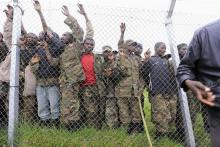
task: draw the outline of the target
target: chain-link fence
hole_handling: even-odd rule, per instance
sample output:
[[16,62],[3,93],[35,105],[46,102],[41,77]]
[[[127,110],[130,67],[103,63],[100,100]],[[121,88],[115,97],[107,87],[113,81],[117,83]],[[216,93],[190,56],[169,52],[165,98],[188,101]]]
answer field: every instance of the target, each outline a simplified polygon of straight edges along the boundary
[[[164,21],[168,12],[162,11],[105,7],[86,5],[78,5],[78,8],[72,4],[59,8],[47,8],[50,4],[46,2],[39,3],[30,1],[23,5],[24,12],[22,25],[18,43],[13,44],[11,40],[13,20],[12,7],[6,7],[7,18],[0,39],[0,75],[0,137],[0,145],[7,145],[7,139],[8,113],[9,111],[8,94],[14,86],[8,84],[13,77],[9,77],[10,67],[15,64],[11,60],[12,53],[10,48],[16,45],[19,49],[20,64],[19,77],[19,99],[18,124],[16,128],[15,145],[20,146],[149,146],[150,142],[155,146],[174,147],[186,145],[184,120],[182,116],[180,100],[178,93],[178,85],[175,78],[174,68],[172,64],[172,58],[170,54]],[[198,146],[210,146],[208,118],[205,107],[196,100],[192,93],[188,92],[187,94],[195,141]],[[179,43],[188,43],[195,28],[201,26],[193,18],[191,14],[174,14],[173,23],[176,36],[174,39]],[[178,48],[180,56],[185,53],[187,44],[180,44]],[[197,15],[198,22],[203,24],[204,16]],[[52,1],[56,3],[62,5],[59,1]],[[11,102],[16,108],[16,100],[15,104]]]

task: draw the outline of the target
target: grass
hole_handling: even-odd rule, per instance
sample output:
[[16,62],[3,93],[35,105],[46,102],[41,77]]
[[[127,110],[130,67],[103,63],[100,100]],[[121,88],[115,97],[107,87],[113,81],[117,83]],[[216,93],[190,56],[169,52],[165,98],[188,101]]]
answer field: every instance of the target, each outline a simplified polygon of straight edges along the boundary
[[[22,123],[18,129],[17,128],[16,145],[19,147],[79,147],[77,146],[84,147],[147,147],[148,145],[147,138],[145,134],[127,135],[126,131],[122,128],[116,129],[109,129],[105,128],[101,130],[96,130],[92,128],[84,128],[76,132],[70,132],[64,129],[58,129],[60,130],[49,128],[44,128],[40,127],[36,124],[37,125],[30,125],[26,123]],[[195,130],[197,138],[200,143],[200,147],[207,147],[211,144],[208,136],[203,128],[202,118],[203,117],[199,116],[196,122],[196,126]],[[152,140],[154,147],[183,147],[183,145],[174,140],[172,140],[166,137],[159,140]],[[144,111],[145,109],[146,120],[150,134],[151,140],[154,135],[154,126],[151,121],[151,115],[150,104],[146,98],[145,106]],[[7,131],[3,130],[0,130],[0,146],[6,146],[7,142]]]
[[[60,130],[45,128],[40,128],[37,126],[23,125],[18,129],[19,135],[17,139],[19,140],[17,145],[23,147],[74,147],[83,146],[88,147],[86,146],[99,147],[144,147],[148,146],[146,135],[142,134],[132,135],[128,135],[126,134],[126,130],[122,129],[113,130],[109,129],[103,129],[99,131],[96,130],[92,128],[88,128],[80,130],[76,132],[72,132],[72,133],[65,130]],[[160,146],[175,147],[181,147],[181,145],[174,142],[173,142],[167,138],[166,138],[154,144],[156,145],[154,146],[162,147]]]

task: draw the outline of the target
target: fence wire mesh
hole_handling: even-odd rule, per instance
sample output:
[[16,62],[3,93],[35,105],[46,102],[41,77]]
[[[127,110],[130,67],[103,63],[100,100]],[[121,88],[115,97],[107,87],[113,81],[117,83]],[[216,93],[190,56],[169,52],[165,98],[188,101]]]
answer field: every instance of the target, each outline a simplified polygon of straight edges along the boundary
[[[33,3],[28,0],[27,5],[23,5],[24,9],[22,34],[18,42],[20,50],[19,97],[19,124],[16,129],[15,146],[149,146],[149,142],[145,133],[145,127],[142,121],[146,121],[147,126],[153,146],[161,147],[186,146],[183,121],[178,94],[178,85],[176,81],[167,39],[164,22],[167,12],[163,11],[122,8],[104,7],[92,5],[78,5],[78,8],[72,4],[62,7],[63,16],[60,8],[51,8],[49,2],[34,3],[34,7],[27,7]],[[8,105],[10,55],[12,27],[12,7],[8,6],[6,10],[5,24],[1,23],[2,31],[0,39],[0,145],[7,145]],[[208,119],[205,106],[199,103],[191,92],[187,92],[190,112],[196,142],[197,146],[206,147],[210,146]],[[191,14],[181,14],[175,13],[173,19],[174,28],[178,43],[184,43],[177,47],[180,55],[185,54],[187,43],[190,39],[195,28],[203,24],[204,16],[197,17],[199,24],[193,18]],[[58,3],[62,6],[61,1],[52,1]],[[140,115],[142,110],[145,115]],[[6,5],[5,1],[0,4]],[[76,12],[77,8],[80,13]]]

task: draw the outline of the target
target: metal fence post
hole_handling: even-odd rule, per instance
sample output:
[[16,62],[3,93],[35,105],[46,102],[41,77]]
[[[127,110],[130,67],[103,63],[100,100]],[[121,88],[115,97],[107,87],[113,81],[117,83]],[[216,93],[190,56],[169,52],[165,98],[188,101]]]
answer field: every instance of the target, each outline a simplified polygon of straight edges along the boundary
[[9,99],[9,113],[8,132],[8,142],[10,146],[14,146],[15,134],[16,129],[16,125],[18,121],[18,109],[19,103],[18,105],[19,99],[19,49],[17,45],[17,41],[21,33],[21,18],[22,14],[21,13],[21,9],[18,4],[19,4],[18,0],[13,0],[14,9],[13,20],[12,42],[11,55],[11,61],[10,76],[10,80]]
[[[195,147],[195,140],[193,132],[192,124],[190,115],[189,110],[187,97],[185,92],[181,89],[179,89],[179,94],[181,110],[183,118],[184,124],[184,128],[186,132],[186,143],[187,147]],[[169,44],[173,62],[175,73],[180,61],[177,49],[176,39],[173,28],[172,19],[171,19],[173,12],[175,6],[176,0],[172,0],[170,6],[166,20],[165,25],[168,37]]]

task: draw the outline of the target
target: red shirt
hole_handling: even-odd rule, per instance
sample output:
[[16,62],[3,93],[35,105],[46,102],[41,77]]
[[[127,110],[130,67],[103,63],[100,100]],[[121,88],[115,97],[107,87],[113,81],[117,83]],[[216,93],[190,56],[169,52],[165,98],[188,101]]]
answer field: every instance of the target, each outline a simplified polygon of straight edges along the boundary
[[83,54],[81,59],[81,63],[83,68],[86,79],[85,80],[82,84],[82,86],[91,85],[97,84],[96,83],[96,77],[94,69],[94,58],[93,54]]

